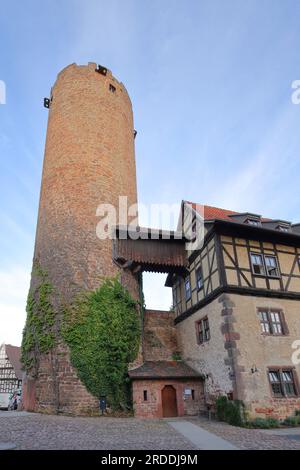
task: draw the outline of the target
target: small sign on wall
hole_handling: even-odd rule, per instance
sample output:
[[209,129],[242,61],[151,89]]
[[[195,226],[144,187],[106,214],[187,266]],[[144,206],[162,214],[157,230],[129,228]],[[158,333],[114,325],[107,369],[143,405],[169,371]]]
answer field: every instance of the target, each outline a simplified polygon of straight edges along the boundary
[[184,395],[187,396],[191,396],[192,394],[192,390],[190,388],[186,388],[185,390],[184,388]]

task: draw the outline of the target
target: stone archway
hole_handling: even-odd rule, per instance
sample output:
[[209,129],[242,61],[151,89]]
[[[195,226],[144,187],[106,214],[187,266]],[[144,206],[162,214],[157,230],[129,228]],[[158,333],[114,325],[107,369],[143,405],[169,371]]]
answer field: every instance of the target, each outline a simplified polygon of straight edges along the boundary
[[177,417],[178,415],[177,400],[176,393],[176,389],[171,385],[166,385],[162,390],[162,411],[163,417]]

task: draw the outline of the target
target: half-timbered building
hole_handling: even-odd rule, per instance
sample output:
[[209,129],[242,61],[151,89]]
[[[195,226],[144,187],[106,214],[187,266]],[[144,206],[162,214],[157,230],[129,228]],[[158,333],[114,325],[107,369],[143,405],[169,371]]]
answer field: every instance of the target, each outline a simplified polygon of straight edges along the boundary
[[0,347],[0,408],[8,408],[9,396],[14,392],[21,386],[22,382],[22,374],[20,360],[20,348],[15,346],[3,344]]
[[[192,378],[191,369],[199,375],[187,389],[193,390],[189,398],[193,403],[192,394],[197,394],[197,403],[184,410],[193,413],[212,405],[220,394],[244,401],[250,416],[272,416],[282,418],[292,414],[296,408],[300,408],[300,315],[300,225],[293,225],[287,221],[266,219],[256,214],[242,213],[205,206],[197,213],[199,206],[189,203],[195,216],[203,219],[203,243],[195,250],[186,249],[186,239],[176,233],[171,234],[170,240],[166,240],[162,233],[153,240],[140,239],[135,241],[116,240],[114,252],[115,260],[126,269],[155,271],[168,273],[166,285],[172,288],[174,309],[171,325],[167,312],[146,313],[146,321],[144,329],[144,365],[130,372],[133,382],[134,398],[136,414],[143,416],[163,416],[162,402],[166,385],[176,389],[178,410],[183,414],[185,401],[184,386],[178,387],[176,382],[188,383]],[[176,332],[176,346],[166,357],[164,348],[153,348],[158,344],[168,343],[168,333],[174,335],[174,327]],[[149,337],[149,323],[153,322],[153,316],[160,321],[161,330],[153,328]],[[179,375],[190,370],[185,382]],[[177,363],[172,360],[177,350]],[[163,338],[157,337],[163,330]],[[181,214],[180,223],[185,217]]]

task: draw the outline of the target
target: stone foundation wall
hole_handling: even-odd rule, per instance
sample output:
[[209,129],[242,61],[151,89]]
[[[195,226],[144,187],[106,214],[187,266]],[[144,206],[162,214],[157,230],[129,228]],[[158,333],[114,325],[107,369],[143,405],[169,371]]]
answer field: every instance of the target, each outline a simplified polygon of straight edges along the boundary
[[[52,414],[62,413],[73,415],[89,415],[98,414],[99,409],[98,400],[89,393],[78,378],[76,372],[70,362],[69,351],[66,345],[61,344],[51,353],[41,356],[38,376],[36,380],[28,377],[27,381],[30,385],[25,391],[25,401],[24,406],[26,410]],[[33,388],[35,397],[34,406],[32,400],[27,399],[32,393]]]
[[[271,416],[281,419],[294,414],[295,410],[300,408],[300,389],[299,385],[300,375],[300,365],[292,357],[296,351],[293,347],[294,342],[300,339],[299,301],[283,299],[273,299],[261,297],[235,295],[231,294],[230,299],[235,319],[235,331],[239,333],[239,338],[235,340],[236,360],[236,379],[238,387],[238,398],[244,401],[251,417],[262,416],[260,417]],[[268,368],[286,368],[293,369],[296,382],[296,387],[298,396],[289,398],[273,398],[268,376]],[[259,308],[278,309],[284,314],[285,334],[277,336],[262,334],[258,312]],[[256,370],[253,374],[251,369]]]
[[[232,358],[233,354],[232,347],[229,348],[229,337],[227,333],[224,329],[224,323],[228,323],[229,314],[225,317],[223,313],[230,314],[229,308],[224,298],[219,298],[176,325],[180,349],[182,353],[182,359],[195,370],[203,374],[205,378],[205,395],[207,403],[214,402],[218,395],[233,393],[235,386]],[[199,344],[197,338],[197,322],[205,317],[208,317],[211,337],[209,341]]]

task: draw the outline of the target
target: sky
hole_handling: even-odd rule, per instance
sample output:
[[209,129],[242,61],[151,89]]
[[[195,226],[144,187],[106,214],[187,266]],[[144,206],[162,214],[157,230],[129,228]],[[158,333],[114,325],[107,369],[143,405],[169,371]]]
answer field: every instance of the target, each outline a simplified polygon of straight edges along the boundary
[[[0,83],[6,87],[6,104],[0,104],[0,341],[20,345],[25,319],[25,307],[30,279],[48,111],[43,107],[43,98],[47,97],[59,71],[70,63],[86,64],[90,61],[105,65],[126,87],[133,103],[136,137],[136,158],[139,202],[145,203],[179,203],[183,199],[244,212],[251,212],[295,222],[300,222],[299,164],[300,148],[299,128],[300,106],[292,103],[292,82],[300,79],[300,2],[295,0],[139,0],[0,0]],[[165,275],[144,275],[144,285],[147,308],[170,308],[171,290],[163,287]]]

